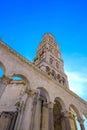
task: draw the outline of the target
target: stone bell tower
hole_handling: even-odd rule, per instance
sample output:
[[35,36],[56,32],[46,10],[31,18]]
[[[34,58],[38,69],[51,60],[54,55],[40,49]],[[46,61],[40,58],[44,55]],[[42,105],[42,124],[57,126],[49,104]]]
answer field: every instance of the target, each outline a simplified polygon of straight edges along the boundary
[[65,73],[64,72],[64,66],[63,61],[61,57],[61,52],[60,54],[59,46],[55,41],[54,36],[51,34],[48,33],[44,35],[40,44],[39,45],[38,50],[36,56],[36,58],[34,60],[34,64],[40,68],[41,70],[45,72],[54,79],[58,81],[62,86],[63,87],[69,88],[68,83],[67,77]]

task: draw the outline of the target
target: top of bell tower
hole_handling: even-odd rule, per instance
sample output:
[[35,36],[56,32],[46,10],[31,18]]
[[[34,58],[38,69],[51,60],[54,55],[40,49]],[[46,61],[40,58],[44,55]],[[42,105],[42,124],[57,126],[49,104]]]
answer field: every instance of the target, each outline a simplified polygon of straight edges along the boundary
[[45,44],[48,43],[53,46],[57,48],[58,49],[59,49],[58,44],[56,44],[55,40],[53,35],[49,33],[47,33],[43,36],[41,44],[39,44],[39,47],[41,47]]
[[61,57],[61,54],[59,49],[59,45],[56,43],[53,35],[49,33],[46,33],[43,37],[41,43],[39,44],[37,52],[36,57],[34,60],[34,64],[39,67],[39,68],[45,72],[50,76],[56,80],[64,86],[66,86],[68,89],[68,83],[66,74],[64,72],[64,66],[63,61]]
[[54,36],[51,34],[48,33],[44,35],[42,41],[49,41],[51,44],[54,43]]

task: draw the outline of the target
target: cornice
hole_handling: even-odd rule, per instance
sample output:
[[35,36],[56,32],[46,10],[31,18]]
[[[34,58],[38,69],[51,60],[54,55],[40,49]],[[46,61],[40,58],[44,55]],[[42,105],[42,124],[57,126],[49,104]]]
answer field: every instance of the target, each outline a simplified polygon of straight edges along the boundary
[[14,50],[12,48],[2,41],[0,41],[0,45],[4,46],[2,47],[5,48],[11,53],[21,60],[23,62],[27,63],[28,64],[32,64],[20,54]]
[[2,45],[4,49],[5,47],[8,51],[14,55],[16,56],[14,57],[16,57],[21,60],[21,61],[29,66],[33,67],[34,70],[39,72],[40,74],[45,76],[47,78],[52,82],[57,85],[57,86],[61,88],[73,96],[81,102],[85,104],[86,106],[87,104],[87,102],[81,98],[76,94],[74,92],[67,88],[65,88],[55,80],[51,77],[41,70],[36,66],[32,63],[29,63],[31,62],[26,59],[21,55],[17,52],[15,51],[5,43],[2,41],[0,41],[0,45]]

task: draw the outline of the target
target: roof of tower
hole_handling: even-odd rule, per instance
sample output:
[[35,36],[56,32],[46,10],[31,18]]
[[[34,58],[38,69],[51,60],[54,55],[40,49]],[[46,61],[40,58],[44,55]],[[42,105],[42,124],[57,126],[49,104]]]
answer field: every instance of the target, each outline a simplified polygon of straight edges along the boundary
[[50,39],[54,41],[54,36],[50,33],[46,33],[45,35],[44,33],[43,40],[50,40]]
[[45,33],[42,38],[42,40],[39,45],[38,48],[41,49],[43,45],[48,43],[53,46],[59,50],[59,44],[55,41],[55,37],[50,33]]

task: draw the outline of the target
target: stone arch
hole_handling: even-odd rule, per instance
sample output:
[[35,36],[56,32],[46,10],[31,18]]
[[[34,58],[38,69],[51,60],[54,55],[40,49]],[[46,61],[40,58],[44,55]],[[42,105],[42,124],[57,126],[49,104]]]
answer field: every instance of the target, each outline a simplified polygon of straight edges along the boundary
[[22,74],[13,74],[11,77],[14,81],[13,77],[18,77],[25,81],[26,86],[26,90],[29,89],[30,89],[30,81],[26,78],[27,77]]
[[70,104],[69,108],[70,110],[70,107],[74,110],[77,115],[77,119],[78,118],[82,117],[80,115],[80,113],[76,106],[72,104]]
[[54,101],[54,103],[56,99],[60,104],[62,108],[62,110],[66,111],[64,110],[66,110],[66,106],[64,102],[60,97],[56,97]]
[[41,87],[38,87],[37,90],[40,90],[39,93],[42,91],[46,97],[47,101],[48,104],[50,101],[50,97],[48,92],[45,88]]

